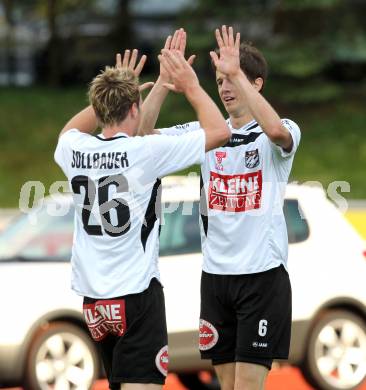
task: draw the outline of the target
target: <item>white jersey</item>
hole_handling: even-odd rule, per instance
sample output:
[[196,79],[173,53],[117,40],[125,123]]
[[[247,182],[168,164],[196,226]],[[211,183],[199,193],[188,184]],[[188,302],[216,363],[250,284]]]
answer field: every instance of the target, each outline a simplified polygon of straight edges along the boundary
[[[290,131],[293,141],[292,150],[288,153],[271,141],[254,120],[239,129],[234,129],[228,121],[232,134],[230,141],[224,146],[208,152],[201,167],[202,186],[200,224],[203,255],[203,271],[215,274],[247,274],[265,271],[283,264],[286,268],[288,253],[288,243],[287,230],[282,207],[285,187],[287,183],[296,150],[300,141],[300,131],[295,122],[283,118],[282,123]],[[199,122],[193,122],[161,130],[162,134],[175,135],[188,133],[201,128]]]
[[72,287],[78,294],[94,298],[110,298],[140,292],[146,289],[153,277],[159,278],[158,263],[160,212],[159,178],[197,163],[202,163],[205,155],[205,135],[203,130],[178,137],[154,135],[142,137],[129,137],[121,132],[113,138],[105,139],[101,136],[93,136],[74,129],[65,133],[60,137],[55,153],[55,159],[66,175],[73,193],[75,208],[75,226],[72,253]]

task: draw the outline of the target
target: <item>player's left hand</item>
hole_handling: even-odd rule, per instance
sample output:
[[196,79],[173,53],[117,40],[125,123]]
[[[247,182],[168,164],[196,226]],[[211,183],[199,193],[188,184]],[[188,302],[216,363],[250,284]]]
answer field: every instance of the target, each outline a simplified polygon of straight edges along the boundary
[[146,55],[142,55],[138,63],[137,64],[138,51],[137,49],[133,49],[131,54],[131,50],[127,49],[126,49],[124,53],[123,60],[121,53],[117,53],[116,56],[116,68],[123,69],[131,69],[138,78],[146,62],[147,57]]
[[170,50],[162,49],[162,55],[158,56],[161,66],[163,66],[169,74],[172,82],[170,83],[163,83],[164,87],[171,91],[183,93],[190,88],[196,87],[199,83],[197,76],[192,67],[190,63],[186,60],[181,52],[176,50]]
[[[143,54],[137,64],[138,50],[136,49],[132,50],[132,55],[130,50],[126,49],[122,60],[122,54],[118,53],[116,55],[116,68],[123,69],[130,69],[138,78],[146,62],[147,56]],[[154,82],[146,82],[139,86],[140,92],[148,88],[151,88],[154,84]]]
[[226,25],[222,25],[221,33],[219,29],[215,29],[215,34],[218,46],[219,46],[219,55],[213,51],[209,52],[211,57],[217,70],[218,71],[228,76],[228,77],[236,75],[240,72],[240,59],[239,55],[240,39],[240,33],[236,33],[235,41],[234,38],[234,34],[233,29],[231,26],[227,29]]

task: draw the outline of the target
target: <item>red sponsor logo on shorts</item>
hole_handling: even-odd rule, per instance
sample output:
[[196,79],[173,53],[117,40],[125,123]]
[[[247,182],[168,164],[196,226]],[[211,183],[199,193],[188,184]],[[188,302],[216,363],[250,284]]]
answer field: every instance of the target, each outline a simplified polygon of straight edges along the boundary
[[215,346],[219,338],[218,333],[216,329],[212,324],[207,321],[200,319],[199,334],[199,348],[202,352],[203,351],[210,349],[214,346]]
[[126,329],[125,302],[124,300],[101,300],[91,304],[84,304],[83,307],[84,316],[90,332],[95,341],[101,341],[110,333],[114,335],[121,336],[125,333]]
[[260,169],[259,171],[245,174],[227,175],[222,175],[211,171],[208,195],[208,200],[209,208],[223,211],[242,212],[254,209],[259,209],[261,205],[262,189],[262,172]]
[[164,376],[167,376],[168,372],[169,357],[168,352],[168,347],[167,345],[162,348],[161,349],[156,356],[155,362],[158,369]]

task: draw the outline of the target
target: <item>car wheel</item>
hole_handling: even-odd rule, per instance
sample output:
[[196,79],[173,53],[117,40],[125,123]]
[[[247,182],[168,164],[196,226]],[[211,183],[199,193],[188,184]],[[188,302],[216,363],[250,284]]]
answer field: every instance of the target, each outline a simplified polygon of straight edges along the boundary
[[178,377],[180,381],[187,389],[192,390],[219,390],[220,386],[217,378],[214,374],[210,376],[209,380],[202,380],[200,373],[188,373],[184,374],[178,374]]
[[366,377],[366,323],[358,316],[346,311],[339,310],[325,312],[321,315],[312,330],[309,341],[303,369],[305,377],[316,389],[327,390],[349,390],[357,388]]
[[65,322],[54,322],[40,328],[32,342],[28,355],[24,387],[28,390],[44,390],[53,389],[72,390],[70,389],[86,390],[91,387],[98,374],[98,360],[96,350],[91,340],[85,332],[76,326]]

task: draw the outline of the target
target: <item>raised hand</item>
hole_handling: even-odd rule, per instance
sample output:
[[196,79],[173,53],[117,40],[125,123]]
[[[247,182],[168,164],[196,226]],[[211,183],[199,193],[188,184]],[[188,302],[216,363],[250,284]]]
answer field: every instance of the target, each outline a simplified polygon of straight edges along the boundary
[[[141,73],[146,61],[147,57],[146,55],[142,55],[138,63],[137,64],[138,50],[133,48],[131,55],[131,51],[127,49],[124,53],[123,60],[120,53],[116,53],[116,68],[121,69],[130,69],[138,78]],[[151,88],[154,84],[154,82],[147,82],[139,86],[140,92],[147,88]]]
[[[181,29],[176,30],[173,36],[169,35],[166,40],[163,50],[167,50],[178,51],[182,53],[183,57],[185,56],[185,52],[187,39],[187,35],[183,28],[179,28]],[[169,73],[160,62],[160,77],[163,82],[171,82],[169,75]],[[189,57],[188,62],[191,66],[195,58],[195,54]]]
[[162,49],[162,55],[158,56],[161,66],[167,71],[172,82],[163,84],[165,87],[175,92],[181,92],[185,93],[186,89],[197,87],[199,83],[197,76],[190,64],[184,57],[181,51],[176,50],[172,50]]
[[131,50],[126,49],[124,53],[123,60],[121,54],[117,52],[116,59],[116,68],[124,69],[128,69],[132,70],[137,77],[139,76],[145,64],[147,58],[146,55],[142,55],[139,62],[137,64],[138,51],[137,49],[133,49],[131,55]]
[[240,33],[236,33],[235,41],[234,38],[234,34],[232,26],[228,28],[224,25],[221,30],[217,29],[215,30],[215,34],[217,42],[219,49],[219,55],[211,50],[210,55],[216,68],[216,70],[228,76],[232,76],[240,72],[240,59],[239,55],[240,39]]

